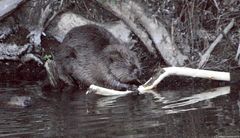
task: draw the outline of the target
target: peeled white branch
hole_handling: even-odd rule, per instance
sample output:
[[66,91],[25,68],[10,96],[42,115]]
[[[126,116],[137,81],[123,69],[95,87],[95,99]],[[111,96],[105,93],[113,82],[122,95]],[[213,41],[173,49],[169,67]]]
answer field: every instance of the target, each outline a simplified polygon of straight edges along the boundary
[[[179,76],[183,76],[203,78],[215,80],[226,81],[230,81],[230,74],[229,72],[225,72],[213,71],[207,70],[195,69],[184,67],[167,67],[165,68],[164,68],[160,71],[154,76],[148,80],[145,84],[138,87],[138,91],[142,94],[147,92],[155,87],[165,78],[169,76],[175,75]],[[89,89],[94,91],[96,95],[97,94],[107,96],[120,95],[124,95],[134,92],[132,91],[118,91],[100,87],[93,85],[91,85]]]
[[165,77],[175,75],[180,76],[184,76],[202,78],[210,79],[215,80],[226,81],[230,81],[230,74],[229,72],[225,72],[213,71],[207,70],[195,69],[184,67],[167,67],[162,69],[163,73],[157,76],[154,76],[147,81],[144,85],[141,86],[140,85],[138,89],[140,92],[152,89],[158,85]]
[[112,96],[121,95],[123,96],[133,92],[134,91],[127,91],[129,90],[125,91],[119,91],[111,89],[104,88],[99,86],[93,85],[92,84],[89,88],[89,90],[85,93],[88,94],[92,92],[96,92],[94,93],[97,94],[105,96]]

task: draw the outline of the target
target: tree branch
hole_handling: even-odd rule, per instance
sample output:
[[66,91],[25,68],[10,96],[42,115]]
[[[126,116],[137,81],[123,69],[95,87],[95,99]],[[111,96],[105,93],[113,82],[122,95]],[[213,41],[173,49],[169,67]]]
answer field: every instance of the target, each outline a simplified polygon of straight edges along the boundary
[[[180,76],[185,76],[202,78],[214,80],[226,81],[230,81],[230,73],[228,72],[224,72],[205,70],[188,68],[184,67],[166,67],[168,68],[163,68],[155,75],[148,80],[145,84],[138,87],[138,92],[139,90],[140,94],[146,93],[150,90],[154,88],[165,78],[169,76],[175,75]],[[134,92],[132,91],[118,91],[100,87],[95,85],[92,85],[88,88],[91,90],[96,94],[107,96],[121,95],[125,95]],[[89,93],[88,91],[87,94]]]
[[[202,55],[201,59],[198,65],[198,68],[202,68],[207,62],[212,52],[218,43],[222,40],[223,36],[223,34],[219,34],[219,35],[215,40],[210,46],[206,52],[205,51],[204,55]],[[231,21],[223,31],[224,34],[227,34],[233,26],[235,22],[235,19],[232,19]]]

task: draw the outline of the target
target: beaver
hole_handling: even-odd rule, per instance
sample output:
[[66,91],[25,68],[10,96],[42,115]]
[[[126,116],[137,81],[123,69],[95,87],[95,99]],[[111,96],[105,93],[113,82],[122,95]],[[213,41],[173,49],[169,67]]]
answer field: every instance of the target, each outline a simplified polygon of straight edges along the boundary
[[[116,38],[108,31],[102,27],[95,25],[90,24],[90,25],[79,26],[74,28],[67,33],[61,45],[59,46],[60,50],[53,55],[57,70],[51,72],[58,72],[58,79],[70,85],[75,84],[79,85],[84,84],[85,86],[89,86],[92,84],[115,89],[120,90],[132,89],[136,89],[136,84],[141,72],[140,63],[135,53],[131,51],[128,44],[121,42]],[[55,80],[57,75],[52,75],[55,76]]]

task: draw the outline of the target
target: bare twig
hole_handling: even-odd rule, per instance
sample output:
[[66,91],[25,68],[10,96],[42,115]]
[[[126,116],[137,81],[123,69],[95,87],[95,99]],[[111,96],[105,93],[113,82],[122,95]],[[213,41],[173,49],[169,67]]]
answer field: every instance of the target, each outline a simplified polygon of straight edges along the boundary
[[235,59],[238,63],[239,66],[240,64],[240,42],[239,44],[236,56],[235,55]]
[[61,0],[60,3],[59,8],[58,6],[59,10],[55,11],[54,12],[53,14],[47,21],[44,25],[44,30],[48,27],[51,22],[60,12],[62,8],[63,4],[63,1],[65,0]]
[[[54,11],[55,10],[51,9],[51,4],[48,4],[45,9],[42,9],[41,14],[41,16],[37,25],[38,25],[35,29],[31,31],[27,37],[30,38],[30,42],[34,44],[34,46],[40,46],[41,42],[41,35],[44,34],[44,30],[47,28],[50,23],[56,16],[60,11],[60,8],[61,10],[63,4],[63,0],[60,1],[59,9],[58,11]],[[50,16],[52,12],[53,12],[52,16],[50,17],[48,16]]]
[[[214,49],[217,44],[222,40],[223,36],[223,34],[220,34],[210,46],[208,49],[201,58],[201,59],[198,65],[198,68],[202,68],[207,62],[209,58],[211,53]],[[223,31],[224,34],[227,34],[233,26],[235,21],[235,19],[232,19],[231,21]]]

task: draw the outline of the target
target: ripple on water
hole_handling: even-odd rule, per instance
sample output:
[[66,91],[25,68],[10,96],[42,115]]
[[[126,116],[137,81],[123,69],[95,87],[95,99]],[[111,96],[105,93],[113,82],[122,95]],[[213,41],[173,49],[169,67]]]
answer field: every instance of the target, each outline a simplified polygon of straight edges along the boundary
[[[238,91],[233,93],[228,87],[206,90],[203,91],[197,88],[186,90],[171,90],[154,92],[140,96],[110,97],[102,97],[94,95],[86,95],[82,92],[77,91],[57,93],[51,92],[43,93],[37,84],[30,84],[28,85],[23,85],[11,87],[7,87],[0,85],[0,98],[1,102],[0,107],[0,137],[61,137],[141,137],[177,137],[181,138],[190,137],[231,136],[239,136],[240,128],[240,114],[239,109],[240,103]],[[21,108],[4,105],[4,101],[6,101],[12,96],[22,94],[33,97],[35,101],[33,106],[25,108]]]

